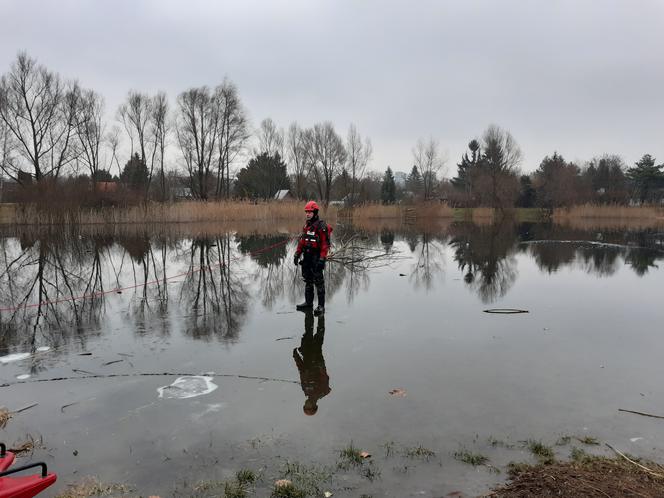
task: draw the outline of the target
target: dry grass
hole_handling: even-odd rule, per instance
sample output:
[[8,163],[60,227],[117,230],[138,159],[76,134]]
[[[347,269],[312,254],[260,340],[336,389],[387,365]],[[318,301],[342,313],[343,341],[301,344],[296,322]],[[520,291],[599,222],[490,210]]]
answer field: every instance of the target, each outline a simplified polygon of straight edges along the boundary
[[4,429],[11,418],[12,416],[11,412],[5,408],[0,408],[0,429]]
[[472,209],[472,213],[471,217],[473,221],[493,221],[495,213],[493,208],[485,207],[478,207]]
[[123,496],[128,494],[131,490],[128,486],[117,484],[107,484],[103,483],[96,478],[90,477],[76,484],[69,485],[66,491],[56,496],[56,498],[83,498],[97,496]]
[[585,219],[598,220],[606,220],[617,221],[621,220],[630,221],[645,221],[654,222],[658,221],[664,224],[664,208],[652,206],[643,206],[635,207],[616,205],[583,205],[567,208],[555,208],[552,217],[555,222],[565,222],[571,220]]
[[37,438],[33,437],[32,435],[28,434],[25,441],[21,442],[18,441],[11,446],[13,447],[7,448],[16,455],[19,456],[26,454],[32,454],[37,449],[45,449],[41,436]]
[[[553,463],[549,465],[540,464],[536,465],[520,464],[511,466],[510,473],[512,481],[496,489],[492,493],[485,495],[497,498],[522,498],[534,496],[550,498],[565,496],[570,498],[605,497],[664,497],[664,486],[662,480],[623,460],[586,456],[578,461]],[[656,464],[648,463],[651,468],[661,473],[664,468]]]
[[16,213],[16,204],[12,203],[0,203],[0,224],[6,224],[13,223],[15,219]]
[[387,205],[370,203],[357,206],[350,210],[344,210],[344,214],[349,217],[373,220],[379,219],[400,220],[407,220],[410,218],[454,218],[454,209],[445,204],[436,203],[423,203],[415,205]]
[[[13,222],[18,225],[50,225],[123,224],[158,223],[239,222],[277,222],[283,220],[304,220],[303,206],[302,202],[281,202],[259,203],[236,201],[209,202],[187,201],[175,203],[149,203],[141,205],[124,207],[108,207],[96,209],[81,208],[76,210],[62,211],[39,210],[31,205],[18,206]],[[331,207],[321,212],[321,216],[329,222],[336,222],[336,208]]]
[[357,206],[352,209],[345,210],[346,214],[354,218],[360,217],[366,219],[400,219],[403,215],[404,207],[399,205],[366,204],[365,205]]

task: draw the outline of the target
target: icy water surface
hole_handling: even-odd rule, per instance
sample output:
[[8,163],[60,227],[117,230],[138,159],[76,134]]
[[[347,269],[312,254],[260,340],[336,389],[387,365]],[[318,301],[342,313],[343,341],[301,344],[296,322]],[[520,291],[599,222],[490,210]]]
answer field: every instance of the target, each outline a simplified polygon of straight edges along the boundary
[[[291,261],[294,245],[288,233],[260,234],[220,233],[198,236],[140,231],[103,235],[23,232],[0,239],[0,405],[15,410],[39,404],[12,417],[0,435],[10,445],[32,436],[43,443],[23,461],[44,460],[60,475],[57,491],[87,475],[132,486],[136,495],[207,496],[197,482],[230,478],[238,469],[249,468],[262,475],[253,496],[268,496],[272,481],[287,476],[295,461],[334,475],[319,486],[337,496],[442,496],[455,491],[478,495],[504,479],[508,461],[533,461],[522,442],[532,438],[553,445],[562,458],[586,435],[641,457],[663,460],[662,421],[624,412],[620,408],[664,415],[664,342],[662,292],[664,288],[664,233],[656,230],[579,230],[542,224],[452,225],[429,231],[412,227],[363,233],[341,225],[334,230],[336,259],[326,270],[328,305],[324,318],[293,311],[302,296],[302,284]],[[339,452],[350,444],[373,455],[361,466],[339,466]],[[487,456],[490,464],[473,468],[454,457],[463,450]],[[507,315],[485,313],[493,308],[516,308],[530,312]]]

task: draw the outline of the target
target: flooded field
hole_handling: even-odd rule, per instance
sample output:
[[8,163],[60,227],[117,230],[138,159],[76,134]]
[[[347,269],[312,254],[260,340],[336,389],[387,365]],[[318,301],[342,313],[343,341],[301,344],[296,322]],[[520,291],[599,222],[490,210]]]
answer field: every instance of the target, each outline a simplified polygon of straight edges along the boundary
[[[0,430],[0,439],[15,447],[29,440],[35,444],[23,460],[44,460],[60,477],[52,496],[88,476],[125,486],[130,496],[231,496],[224,486],[242,469],[256,473],[250,496],[269,496],[275,480],[287,478],[307,489],[311,496],[443,496],[457,491],[474,496],[505,480],[509,461],[533,462],[532,441],[540,441],[566,459],[574,447],[608,455],[604,441],[626,453],[664,461],[663,421],[619,409],[664,415],[664,346],[662,292],[664,285],[664,232],[652,229],[581,230],[546,224],[478,225],[455,223],[437,228],[361,231],[339,225],[333,233],[335,256],[326,271],[327,313],[319,318],[293,309],[302,300],[303,285],[291,258],[295,244],[290,233],[244,233],[206,230],[206,236],[134,228],[126,233],[64,234],[53,231],[8,233],[0,241],[0,406],[11,412]],[[486,313],[496,309],[517,309],[528,313]]]

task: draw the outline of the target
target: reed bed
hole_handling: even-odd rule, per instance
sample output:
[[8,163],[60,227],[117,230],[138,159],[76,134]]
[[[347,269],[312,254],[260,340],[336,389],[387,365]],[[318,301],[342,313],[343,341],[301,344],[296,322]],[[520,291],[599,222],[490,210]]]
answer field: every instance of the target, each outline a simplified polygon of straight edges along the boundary
[[[18,206],[15,210],[14,223],[18,225],[98,225],[139,224],[182,223],[214,222],[219,223],[259,222],[273,223],[285,220],[304,220],[302,202],[281,202],[259,203],[236,201],[208,202],[186,201],[175,203],[150,203],[141,205],[122,207],[106,207],[97,209],[53,210],[41,210],[31,205]],[[331,207],[320,214],[329,222],[336,222],[336,208]]]
[[[276,202],[208,201],[185,201],[174,203],[149,203],[140,205],[91,209],[76,207],[69,209],[40,209],[31,204],[0,204],[0,224],[19,226],[77,226],[96,225],[102,227],[129,225],[194,224],[201,225],[184,230],[195,232],[219,231],[214,225],[225,225],[227,231],[247,231],[244,224],[251,224],[250,231],[266,232],[284,229],[289,232],[304,221],[303,205],[302,201]],[[412,205],[363,204],[350,209],[331,206],[321,211],[321,217],[334,226],[338,217],[355,225],[380,221],[393,226],[429,220],[464,220],[482,224],[494,222],[495,209],[484,207],[465,209],[456,209],[441,203],[423,203]],[[633,226],[658,226],[664,224],[664,208],[655,206],[643,206],[637,207],[584,205],[567,208],[555,209],[551,215],[552,221],[563,224],[608,224],[615,226],[626,224]]]
[[371,219],[387,219],[394,220],[414,218],[453,218],[455,214],[455,210],[446,204],[436,203],[426,203],[411,205],[387,205],[371,203],[356,206],[351,209],[342,210],[345,216],[356,218]]
[[450,218],[427,219],[421,217],[413,219],[389,218],[364,218],[360,215],[353,218],[339,218],[336,227],[344,226],[349,228],[356,229],[370,233],[384,232],[420,233],[442,232],[448,230],[454,220]]
[[485,222],[489,220],[493,221],[495,214],[495,209],[488,207],[477,207],[472,209],[471,218],[474,221],[483,221]]
[[655,206],[645,206],[595,205],[582,205],[569,208],[555,208],[551,217],[555,223],[581,229],[621,228],[637,228],[660,227],[664,226],[664,208]]

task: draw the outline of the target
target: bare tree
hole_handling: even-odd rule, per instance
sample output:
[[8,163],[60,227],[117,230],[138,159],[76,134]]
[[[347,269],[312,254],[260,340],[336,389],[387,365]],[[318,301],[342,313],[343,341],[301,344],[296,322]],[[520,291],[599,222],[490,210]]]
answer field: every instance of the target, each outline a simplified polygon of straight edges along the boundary
[[300,199],[304,197],[309,170],[307,140],[304,132],[295,121],[289,127],[286,139],[286,148],[289,168],[293,177],[293,183],[296,197]]
[[5,173],[18,182],[18,172],[23,168],[29,169],[31,174],[38,181],[45,177],[57,177],[63,168],[74,159],[75,151],[71,145],[74,132],[74,118],[77,111],[79,93],[75,84],[64,84],[59,75],[38,64],[36,60],[21,51],[9,71],[0,79],[0,117],[16,148],[16,154],[23,160],[6,161],[2,163]]
[[94,186],[97,179],[98,171],[102,169],[100,155],[105,125],[103,121],[104,105],[104,101],[102,96],[92,90],[83,90],[81,93],[79,111],[76,115],[75,127],[80,160],[84,163],[88,170]]
[[217,177],[216,194],[218,198],[224,193],[226,198],[230,198],[230,190],[231,182],[230,167],[239,154],[243,151],[246,143],[250,136],[248,120],[245,109],[240,100],[237,87],[226,78],[223,83],[215,89],[215,96],[219,107],[220,117],[218,146],[219,150],[217,168]]
[[[155,152],[158,154],[159,162],[161,201],[165,201],[167,197],[166,193],[164,163],[165,151],[167,143],[167,136],[169,132],[168,107],[168,100],[165,92],[159,92],[152,100],[149,117],[151,137],[154,147]],[[152,170],[149,175],[152,176]]]
[[354,124],[351,124],[349,129],[346,146],[347,156],[347,169],[351,176],[350,191],[350,202],[351,206],[354,204],[357,185],[362,179],[367,165],[371,158],[372,152],[372,148],[371,141],[367,138],[363,144],[361,135],[358,132]]
[[423,190],[424,200],[428,200],[432,198],[434,194],[437,181],[437,174],[445,164],[445,160],[441,155],[439,151],[439,145],[437,141],[431,138],[426,143],[423,139],[419,139],[415,147],[412,151],[415,165],[418,169],[422,177]]
[[346,160],[346,151],[342,140],[336,132],[331,122],[316,123],[311,131],[307,136],[307,140],[310,140],[310,152],[312,159],[314,177],[320,198],[326,206],[329,204],[331,187],[334,180],[340,171]]
[[192,192],[201,199],[205,200],[209,198],[210,183],[213,179],[213,166],[217,164],[219,151],[217,145],[220,123],[220,114],[216,99],[212,95],[208,87],[192,88],[180,94],[178,98],[178,109],[176,121],[176,129],[177,139],[190,177]]
[[16,146],[12,135],[9,129],[4,122],[5,121],[0,120],[0,170],[4,172],[8,170],[11,171],[15,171],[16,167],[14,154]]
[[108,167],[109,173],[112,167],[114,160],[118,169],[118,178],[122,173],[120,164],[117,155],[117,150],[120,144],[120,136],[121,132],[120,128],[116,125],[106,134],[105,140],[110,150],[110,157]]
[[284,156],[284,133],[283,129],[279,129],[271,118],[265,118],[260,124],[260,126],[257,132],[258,145],[258,149],[254,151],[255,155],[263,153],[273,156],[277,153],[282,157]]
[[153,100],[146,94],[134,91],[130,91],[127,96],[126,102],[119,106],[118,115],[129,137],[131,146],[130,156],[134,154],[134,142],[137,141],[141,159],[148,168],[148,179],[146,187],[146,193],[149,188],[154,167],[154,162],[157,148],[154,140],[152,140],[150,127],[151,119],[153,112]]

